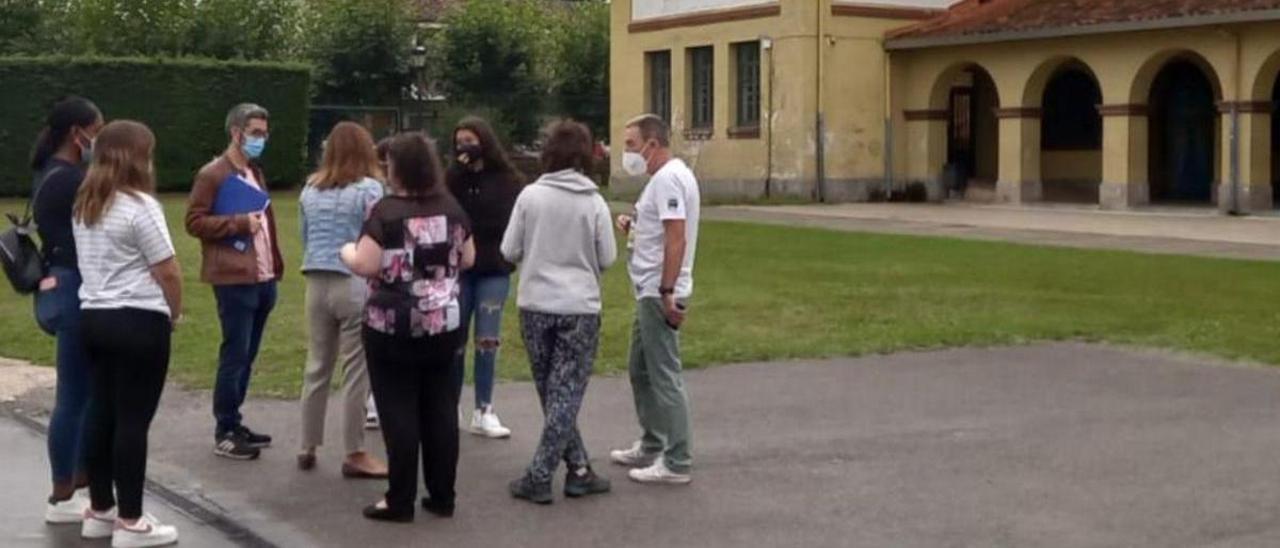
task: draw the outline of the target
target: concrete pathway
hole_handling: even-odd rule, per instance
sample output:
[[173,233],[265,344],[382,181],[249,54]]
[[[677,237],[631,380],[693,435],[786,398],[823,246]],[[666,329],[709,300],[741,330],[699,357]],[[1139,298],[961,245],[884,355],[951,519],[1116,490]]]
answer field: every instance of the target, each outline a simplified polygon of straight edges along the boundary
[[[499,411],[516,433],[510,441],[486,441],[464,435],[457,518],[448,521],[421,516],[414,525],[373,524],[359,517],[361,506],[379,497],[383,484],[340,479],[335,422],[318,469],[307,474],[294,468],[298,418],[294,401],[254,400],[246,408],[248,424],[277,435],[277,445],[256,462],[230,462],[212,457],[208,393],[168,391],[152,437],[153,477],[176,491],[217,509],[277,546],[416,546],[639,547],[846,546],[949,547],[1280,546],[1280,476],[1275,457],[1280,451],[1280,372],[1164,353],[1077,344],[1053,344],[1014,348],[950,350],[830,361],[737,365],[690,372],[688,378],[694,402],[696,479],[688,488],[641,487],[627,481],[622,470],[603,463],[608,448],[626,443],[636,434],[627,380],[601,377],[592,382],[582,419],[583,434],[601,471],[614,479],[615,493],[592,500],[564,501],[542,508],[508,498],[504,485],[524,468],[535,444],[540,415],[531,386],[505,383],[498,390]],[[26,400],[47,403],[50,394],[37,392]]]
[[[78,525],[48,525],[43,522],[44,509],[43,502],[49,491],[49,468],[44,437],[35,431],[22,425],[6,413],[0,411],[0,453],[3,470],[0,474],[0,532],[0,545],[9,548],[41,547],[58,548],[79,546],[108,548],[111,540],[86,541],[79,538],[80,529]],[[144,503],[145,511],[152,513],[164,523],[175,525],[179,528],[180,542],[183,547],[208,548],[227,546],[231,540],[219,531],[154,496],[148,496]]]
[[1076,206],[1046,206],[1018,207],[948,203],[944,204],[858,204],[783,206],[727,206],[707,208],[703,216],[708,219],[819,227],[849,231],[953,237],[1072,247],[1130,250],[1141,252],[1268,260],[1280,260],[1280,218],[1272,216],[1227,217],[1210,210],[1186,209],[1158,209],[1116,212]]

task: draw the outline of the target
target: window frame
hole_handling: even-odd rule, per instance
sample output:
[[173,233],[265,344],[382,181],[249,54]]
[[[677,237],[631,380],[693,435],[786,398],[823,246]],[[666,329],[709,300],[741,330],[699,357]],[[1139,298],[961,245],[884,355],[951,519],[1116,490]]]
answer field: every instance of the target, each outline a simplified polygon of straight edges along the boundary
[[647,111],[660,117],[669,123],[672,115],[672,53],[670,49],[645,52],[646,80],[646,93]]
[[730,131],[731,136],[743,138],[758,136],[762,120],[763,88],[761,79],[763,70],[762,63],[761,45],[758,40],[735,43],[731,45],[734,71],[733,78],[734,127]]
[[714,132],[715,122],[715,48],[711,45],[688,47],[685,54],[688,61],[688,92],[689,106],[688,127],[689,133],[707,133]]

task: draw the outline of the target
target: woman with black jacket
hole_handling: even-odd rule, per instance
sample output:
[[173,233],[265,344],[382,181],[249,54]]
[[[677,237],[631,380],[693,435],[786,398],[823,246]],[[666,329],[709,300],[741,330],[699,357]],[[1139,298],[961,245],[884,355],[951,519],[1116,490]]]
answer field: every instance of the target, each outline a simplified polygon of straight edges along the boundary
[[81,280],[72,225],[73,204],[84,179],[93,150],[94,140],[104,124],[102,113],[90,100],[70,96],[54,105],[33,149],[31,167],[36,174],[35,191],[32,209],[40,238],[47,274],[36,297],[36,316],[41,328],[56,336],[56,362],[57,376],[56,399],[49,423],[48,449],[53,483],[52,493],[47,501],[45,521],[54,524],[80,524],[89,502],[73,496],[78,487],[88,484],[81,449],[90,388],[89,362],[83,347],[79,291]]
[[502,425],[493,408],[494,377],[500,342],[502,315],[510,286],[510,275],[516,268],[503,258],[499,248],[517,198],[523,186],[523,177],[512,165],[490,125],[484,119],[469,117],[460,121],[453,134],[454,160],[447,176],[447,186],[472,221],[477,255],[475,266],[462,275],[460,300],[464,341],[455,361],[455,385],[460,396],[465,374],[466,348],[465,341],[474,320],[475,340],[474,370],[475,406],[469,428],[470,433],[489,438],[507,438],[511,431]]

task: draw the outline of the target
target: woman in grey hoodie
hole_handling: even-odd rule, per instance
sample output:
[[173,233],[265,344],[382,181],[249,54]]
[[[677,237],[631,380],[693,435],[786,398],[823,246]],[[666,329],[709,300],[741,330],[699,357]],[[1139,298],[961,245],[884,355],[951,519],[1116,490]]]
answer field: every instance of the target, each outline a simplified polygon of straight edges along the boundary
[[522,333],[545,418],[540,444],[525,475],[509,484],[512,496],[545,505],[552,502],[551,482],[561,460],[567,464],[565,496],[576,497],[609,492],[611,482],[593,473],[576,422],[597,350],[600,326],[602,272],[618,258],[610,212],[595,183],[587,176],[594,162],[591,131],[579,123],[564,120],[551,126],[541,160],[546,174],[524,189],[518,198],[501,245],[501,252],[508,261],[520,265],[518,296]]

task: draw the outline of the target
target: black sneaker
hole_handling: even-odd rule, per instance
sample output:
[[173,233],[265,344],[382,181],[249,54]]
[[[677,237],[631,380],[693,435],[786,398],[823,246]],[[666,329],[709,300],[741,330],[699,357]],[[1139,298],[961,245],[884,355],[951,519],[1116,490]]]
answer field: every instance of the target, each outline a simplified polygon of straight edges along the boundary
[[234,432],[244,438],[251,447],[258,448],[266,448],[271,446],[272,442],[272,437],[268,435],[256,433],[245,426],[241,425],[236,427]]
[[569,471],[566,476],[564,490],[565,496],[576,498],[591,495],[608,493],[611,489],[611,482],[607,478],[599,477],[591,468],[586,468],[584,473],[581,475],[573,471]]
[[229,432],[219,437],[215,443],[214,454],[221,457],[236,460],[252,460],[257,459],[260,455],[260,449],[252,446],[245,437],[235,432]]
[[547,505],[553,503],[553,498],[550,484],[540,485],[535,485],[526,475],[520,478],[512,481],[509,485],[509,489],[512,496],[519,499],[527,500],[534,503],[542,505]]

